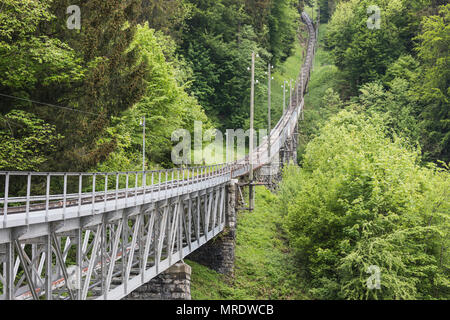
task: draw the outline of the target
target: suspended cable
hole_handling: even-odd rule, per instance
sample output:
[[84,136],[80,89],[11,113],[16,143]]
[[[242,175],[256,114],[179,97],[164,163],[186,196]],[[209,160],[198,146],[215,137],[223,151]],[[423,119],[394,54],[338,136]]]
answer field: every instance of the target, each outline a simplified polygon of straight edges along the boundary
[[72,108],[62,106],[46,103],[28,99],[18,97],[10,95],[0,93],[0,96],[8,97],[8,98],[20,100],[30,102],[37,104],[43,105],[51,107],[58,108],[70,111],[75,112],[93,115],[96,116],[100,116],[100,114],[90,112],[86,111],[79,110]]

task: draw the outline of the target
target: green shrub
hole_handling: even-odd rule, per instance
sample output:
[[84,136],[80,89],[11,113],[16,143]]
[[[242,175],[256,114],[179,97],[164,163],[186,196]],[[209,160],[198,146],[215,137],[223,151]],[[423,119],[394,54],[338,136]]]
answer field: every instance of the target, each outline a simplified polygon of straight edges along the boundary
[[[280,189],[281,210],[286,217],[285,224],[291,244],[301,264],[305,266],[305,275],[309,281],[312,296],[323,299],[422,299],[441,298],[448,299],[450,290],[448,278],[449,263],[447,250],[448,246],[449,214],[450,203],[448,193],[450,186],[449,172],[432,165],[420,165],[419,151],[411,149],[402,139],[389,135],[380,115],[374,112],[371,118],[352,111],[342,111],[327,122],[320,130],[320,134],[308,144],[301,169],[288,168]],[[366,271],[370,265],[379,266],[381,273],[381,290],[368,290],[367,280],[371,275]]]

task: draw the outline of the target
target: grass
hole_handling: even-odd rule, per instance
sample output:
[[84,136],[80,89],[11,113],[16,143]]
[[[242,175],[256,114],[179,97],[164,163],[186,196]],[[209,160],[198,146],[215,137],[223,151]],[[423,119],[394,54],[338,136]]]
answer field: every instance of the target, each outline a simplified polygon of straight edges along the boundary
[[215,300],[220,299],[251,300],[285,300],[304,299],[308,297],[303,293],[302,284],[297,274],[298,269],[280,230],[282,219],[278,212],[274,209],[276,197],[264,187],[258,187],[256,193],[256,210],[251,213],[238,213],[238,225],[236,245],[235,277],[232,283],[226,277],[198,264],[191,261],[186,261],[192,268],[191,294],[194,300]]
[[229,285],[225,276],[218,273],[202,265],[197,263],[190,260],[185,260],[185,262],[192,267],[191,282],[191,295],[193,300],[223,300],[232,297],[233,293],[233,289]]

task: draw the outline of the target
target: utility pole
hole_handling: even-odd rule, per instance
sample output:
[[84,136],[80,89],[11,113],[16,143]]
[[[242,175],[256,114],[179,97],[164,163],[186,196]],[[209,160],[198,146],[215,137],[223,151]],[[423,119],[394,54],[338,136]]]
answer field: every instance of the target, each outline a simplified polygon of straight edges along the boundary
[[145,169],[145,142],[146,124],[146,119],[144,115],[141,120],[141,126],[143,126],[143,143],[142,160],[142,170],[144,173]]
[[249,158],[249,207],[250,211],[254,211],[254,193],[253,182],[254,178],[253,167],[253,162],[254,136],[254,96],[255,92],[254,88],[255,82],[255,52],[253,52],[252,55],[251,78],[251,86],[250,109],[250,138],[249,145],[250,143]]
[[286,103],[285,99],[286,101],[286,81],[285,79],[282,86],[283,90],[283,116],[285,112]]
[[[269,62],[268,67],[268,162],[271,169],[271,82],[272,78],[271,74],[271,70],[273,67]],[[269,183],[271,183],[271,171],[270,169],[269,176]]]

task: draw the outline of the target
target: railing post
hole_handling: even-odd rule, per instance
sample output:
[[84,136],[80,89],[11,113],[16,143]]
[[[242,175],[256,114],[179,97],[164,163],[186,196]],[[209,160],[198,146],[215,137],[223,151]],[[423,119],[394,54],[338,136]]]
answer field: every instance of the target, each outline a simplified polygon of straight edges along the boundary
[[93,215],[95,213],[95,209],[94,211],[95,205],[95,198],[96,182],[96,173],[93,173],[93,179],[92,196],[92,204],[91,202],[92,207],[91,209]]
[[63,218],[65,219],[66,212],[67,190],[67,173],[64,173],[64,178],[63,201]]
[[80,217],[81,213],[82,197],[82,173],[79,174],[79,178],[78,199],[78,217]]
[[128,203],[128,195],[129,179],[129,172],[126,172],[126,180],[125,195],[125,205],[129,204]]
[[27,181],[26,206],[26,225],[29,225],[29,217],[30,203],[30,199],[31,181],[31,174],[30,171],[27,175]]
[[168,169],[166,169],[165,172],[165,198],[167,198],[168,190]]
[[174,169],[172,169],[171,172],[171,179],[172,183],[171,190],[172,188],[171,192],[172,197],[173,196],[175,191],[174,188]]
[[151,186],[152,184],[151,191],[151,201],[155,200],[154,199],[154,185],[153,187],[154,183],[154,171],[152,171],[151,176]]
[[141,203],[145,204],[146,194],[146,173],[144,170],[143,174],[143,178],[141,179],[143,179],[142,183],[143,191],[143,202]]
[[6,227],[7,223],[8,211],[8,205],[9,187],[9,172],[6,172],[5,179],[5,188],[4,207],[3,223],[3,227]]
[[135,195],[134,200],[136,206],[137,204],[137,198],[138,182],[138,172],[135,172]]
[[180,191],[179,192],[180,180],[180,173],[178,167],[177,169],[177,195],[179,195]]
[[158,200],[162,199],[161,198],[161,170],[159,170],[159,176],[158,191]]
[[107,199],[108,183],[108,173],[106,173],[105,176],[105,182],[104,199],[104,211],[106,211],[107,203]]
[[118,194],[119,186],[120,174],[118,173],[116,173],[116,180],[115,197],[115,208],[117,211],[118,207]]
[[186,186],[185,185],[185,170],[186,169],[182,168],[183,172],[182,173],[182,187]]

